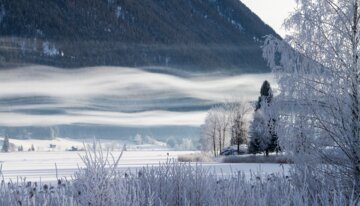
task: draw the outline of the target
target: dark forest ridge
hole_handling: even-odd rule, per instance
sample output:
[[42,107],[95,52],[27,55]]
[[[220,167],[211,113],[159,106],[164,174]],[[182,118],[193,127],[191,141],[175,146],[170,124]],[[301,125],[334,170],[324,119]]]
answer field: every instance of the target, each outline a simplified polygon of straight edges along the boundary
[[139,1],[127,0],[0,0],[0,67],[22,64],[41,64],[62,67],[78,67],[102,65],[140,67],[155,66],[173,67],[192,71],[212,71],[221,69],[242,72],[249,72],[254,73],[270,71],[262,57],[260,48],[264,36],[270,34],[278,36],[272,29],[242,3],[238,0],[143,0]]

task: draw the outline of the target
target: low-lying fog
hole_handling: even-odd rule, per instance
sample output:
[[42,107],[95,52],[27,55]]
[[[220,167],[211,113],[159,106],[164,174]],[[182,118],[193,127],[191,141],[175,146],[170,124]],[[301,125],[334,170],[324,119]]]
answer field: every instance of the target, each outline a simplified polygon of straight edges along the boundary
[[18,129],[25,128],[28,136],[30,128],[52,128],[79,125],[98,125],[111,128],[118,127],[122,128],[165,127],[185,127],[198,128],[203,122],[208,108],[217,103],[229,100],[256,101],[263,80],[274,82],[271,74],[259,74],[228,76],[206,75],[173,75],[161,73],[154,73],[140,69],[117,67],[97,67],[67,70],[41,66],[32,66],[15,69],[0,70],[0,128],[6,131],[9,127]]

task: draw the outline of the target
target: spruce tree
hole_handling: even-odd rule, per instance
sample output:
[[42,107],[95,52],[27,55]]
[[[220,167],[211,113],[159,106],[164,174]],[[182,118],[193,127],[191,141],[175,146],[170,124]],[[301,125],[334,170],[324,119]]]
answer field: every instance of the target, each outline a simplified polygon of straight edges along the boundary
[[266,80],[265,80],[262,85],[260,91],[260,97],[259,95],[258,101],[256,105],[255,111],[259,110],[261,108],[261,104],[263,103],[264,100],[267,104],[270,104],[272,100],[273,96],[273,95],[270,83]]
[[8,136],[5,136],[3,143],[2,150],[2,152],[9,152],[10,146],[9,140]]
[[275,129],[276,120],[271,117],[267,117],[268,110],[273,98],[273,95],[270,83],[266,79],[262,85],[260,91],[260,95],[256,104],[255,111],[254,119],[250,128],[251,140],[249,146],[249,152],[254,153],[265,152],[266,156],[268,156],[270,152],[274,152],[274,151],[278,152],[279,148],[278,147],[278,138]]

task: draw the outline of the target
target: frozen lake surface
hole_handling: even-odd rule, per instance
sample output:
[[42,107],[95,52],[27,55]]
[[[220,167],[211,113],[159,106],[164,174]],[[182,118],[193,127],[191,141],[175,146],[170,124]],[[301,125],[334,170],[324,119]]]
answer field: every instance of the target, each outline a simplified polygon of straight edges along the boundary
[[[36,181],[42,181],[47,182],[56,180],[56,175],[55,162],[58,169],[58,177],[64,177],[71,178],[72,175],[78,168],[83,166],[80,155],[84,155],[84,152],[76,152],[60,151],[58,152],[27,152],[5,153],[0,153],[0,160],[2,163],[2,169],[3,175],[6,181],[10,179],[14,180],[18,177],[26,177],[27,180]],[[129,170],[133,172],[140,169],[145,166],[157,166],[161,163],[171,160],[176,160],[178,155],[192,153],[188,151],[125,151],[121,160],[120,161],[119,169],[125,171]],[[237,164],[219,163],[202,163],[202,166],[210,170],[214,170],[219,176],[224,175],[228,175],[240,171],[245,172],[246,175],[250,175],[250,172],[261,172],[261,174],[282,173],[283,171],[287,172],[289,166],[277,164],[263,164],[241,163]],[[121,153],[118,152],[111,152],[115,157]]]

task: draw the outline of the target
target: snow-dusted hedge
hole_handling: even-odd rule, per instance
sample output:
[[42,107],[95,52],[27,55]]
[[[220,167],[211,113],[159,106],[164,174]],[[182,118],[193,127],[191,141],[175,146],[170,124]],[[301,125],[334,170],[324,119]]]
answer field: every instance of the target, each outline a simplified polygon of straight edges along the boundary
[[135,173],[123,173],[116,169],[120,158],[114,158],[108,153],[104,153],[94,147],[83,158],[86,167],[77,171],[72,181],[60,180],[55,186],[41,185],[20,180],[8,183],[2,182],[0,188],[0,205],[98,205],[219,205],[316,205],[356,205],[351,194],[343,194],[334,188],[323,186],[321,190],[314,192],[308,189],[310,185],[294,185],[291,177],[280,175],[262,176],[255,174],[246,177],[243,173],[236,173],[231,176],[220,177],[209,170],[204,169],[201,165],[194,166],[184,163],[170,162],[154,167],[145,167]]
[[285,155],[271,155],[267,157],[268,156],[258,155],[229,155],[231,156],[226,156],[221,159],[221,162],[226,163],[272,163],[285,164],[289,164],[293,163],[291,159],[290,159]]
[[207,153],[203,152],[199,153],[195,153],[179,155],[177,159],[178,162],[212,162],[214,161],[211,155]]

